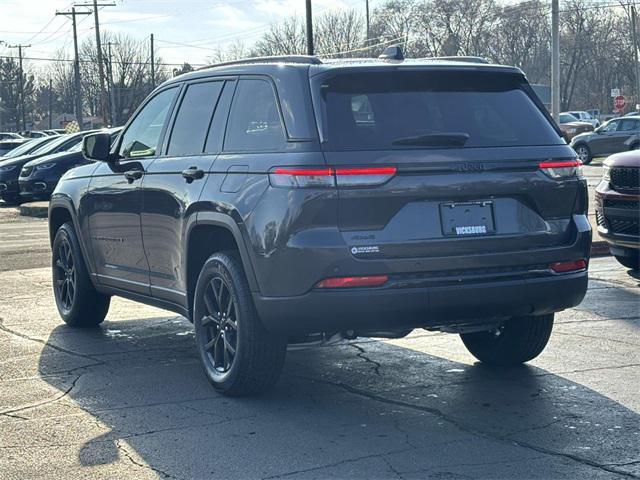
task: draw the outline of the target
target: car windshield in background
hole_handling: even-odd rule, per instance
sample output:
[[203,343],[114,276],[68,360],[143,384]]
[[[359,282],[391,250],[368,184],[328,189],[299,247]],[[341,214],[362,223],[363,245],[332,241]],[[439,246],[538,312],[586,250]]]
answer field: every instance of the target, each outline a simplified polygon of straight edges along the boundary
[[325,80],[321,86],[323,118],[324,148],[328,150],[373,150],[407,148],[442,148],[557,145],[563,142],[549,121],[527,94],[519,77],[485,72],[395,72],[373,73],[342,73]]
[[570,114],[560,114],[560,115],[559,119],[561,124],[566,123],[576,122],[579,121],[577,118]]
[[43,154],[44,153],[48,153],[54,150],[69,140],[70,136],[68,135],[60,135],[62,136],[50,137],[46,137],[54,139],[31,153],[35,155]]
[[28,140],[28,141],[6,154],[4,158],[14,158],[23,155],[27,154],[32,151],[49,142],[50,140],[46,137],[41,138]]

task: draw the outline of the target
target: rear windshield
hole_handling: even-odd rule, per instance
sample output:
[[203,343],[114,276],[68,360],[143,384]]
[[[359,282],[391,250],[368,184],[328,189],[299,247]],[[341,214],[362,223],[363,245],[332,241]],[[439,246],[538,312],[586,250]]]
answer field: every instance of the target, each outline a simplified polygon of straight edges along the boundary
[[328,150],[368,150],[422,148],[455,148],[556,145],[564,143],[549,121],[528,95],[519,76],[482,72],[447,72],[437,71],[408,72],[395,71],[389,72],[343,73],[324,80],[320,86],[324,147]]

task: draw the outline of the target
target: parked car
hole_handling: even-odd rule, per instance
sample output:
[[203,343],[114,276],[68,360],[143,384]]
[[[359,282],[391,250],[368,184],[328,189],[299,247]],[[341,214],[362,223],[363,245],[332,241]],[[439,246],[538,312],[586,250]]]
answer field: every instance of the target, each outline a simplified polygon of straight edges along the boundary
[[570,114],[579,120],[589,123],[595,128],[600,127],[600,121],[596,117],[592,116],[589,112],[585,111],[571,111],[567,112],[564,112]]
[[581,133],[590,132],[594,130],[594,127],[589,123],[578,120],[573,116],[569,114],[565,113],[561,113],[559,117],[559,126],[567,143],[569,143],[573,137]]
[[19,203],[20,200],[18,178],[22,167],[27,163],[43,156],[66,151],[81,142],[83,137],[89,132],[85,131],[67,135],[54,137],[44,137],[54,139],[50,142],[45,144],[31,153],[17,157],[8,159],[0,162],[0,198],[7,203]]
[[630,112],[624,115],[627,116],[640,116],[640,111],[633,111],[631,112]]
[[45,132],[32,130],[33,131],[23,131],[19,133],[24,137],[31,138],[39,138],[49,136]]
[[24,138],[20,135],[16,133],[10,132],[0,132],[0,140],[15,139],[21,139]]
[[[19,186],[21,199],[26,201],[33,200],[44,200],[48,199],[55,188],[62,175],[72,168],[91,162],[86,159],[82,153],[82,144],[80,141],[77,145],[66,151],[44,156],[26,163],[22,168],[19,178]],[[118,127],[106,131],[111,135],[112,143],[122,128]]]
[[45,133],[48,135],[62,135],[67,133],[67,131],[63,129],[47,129],[49,130],[44,130],[44,134]]
[[[288,344],[337,337],[403,337],[416,328],[458,333],[473,356],[490,365],[520,364],[538,356],[550,338],[555,312],[578,305],[586,293],[591,234],[587,213],[587,186],[575,154],[518,68],[452,61],[415,60],[404,69],[398,47],[386,50],[382,60],[323,63],[315,57],[293,56],[234,62],[173,78],[156,89],[134,114],[112,148],[108,133],[87,135],[82,149],[86,157],[100,163],[76,167],[63,176],[51,197],[49,213],[55,300],[62,319],[71,326],[98,325],[105,317],[113,294],[176,311],[194,321],[197,349],[206,375],[215,388],[228,395],[254,394],[274,384],[280,373]],[[374,112],[362,121],[361,111]]]
[[570,143],[584,164],[589,164],[593,158],[640,148],[640,117],[621,117],[610,120],[591,133],[585,133],[575,136]]
[[0,140],[0,159],[7,154],[12,151],[19,147],[28,141],[28,139],[20,138],[22,139],[12,139]]
[[604,164],[602,180],[596,189],[596,217],[599,235],[608,243],[611,252],[621,264],[628,268],[640,270],[640,150],[628,152],[620,153],[608,157]]
[[[28,138],[20,140],[20,145],[14,148],[1,157],[0,155],[0,162],[1,162],[10,158],[15,158],[19,156],[25,155],[32,152],[41,147],[45,144],[53,140],[53,137],[41,137],[43,138],[31,139]],[[0,142],[1,145],[4,142]]]

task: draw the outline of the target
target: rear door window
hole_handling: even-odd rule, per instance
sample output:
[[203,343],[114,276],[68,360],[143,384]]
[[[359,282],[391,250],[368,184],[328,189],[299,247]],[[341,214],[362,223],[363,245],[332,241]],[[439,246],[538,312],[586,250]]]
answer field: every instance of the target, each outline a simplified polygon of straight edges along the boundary
[[169,142],[167,154],[174,156],[192,155],[203,153],[205,142],[215,108],[223,86],[224,81],[215,81],[188,85],[174,122]]
[[638,130],[640,122],[634,119],[624,119],[620,121],[620,125],[618,129],[618,131],[631,131]]
[[360,150],[418,148],[452,148],[555,145],[563,142],[549,120],[530,98],[520,76],[480,72],[408,72],[387,72],[345,73],[324,80],[320,86],[324,148],[328,150]]
[[241,79],[238,84],[231,109],[224,144],[224,151],[260,152],[265,151],[277,151],[284,148],[286,141],[285,132],[282,122],[274,89],[268,81],[260,79]]

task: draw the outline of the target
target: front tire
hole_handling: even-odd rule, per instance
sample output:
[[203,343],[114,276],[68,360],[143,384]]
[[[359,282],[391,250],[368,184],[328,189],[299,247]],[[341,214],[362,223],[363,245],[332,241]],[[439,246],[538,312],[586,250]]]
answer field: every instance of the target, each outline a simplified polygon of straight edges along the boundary
[[60,316],[67,325],[74,327],[89,327],[99,325],[104,319],[109,309],[110,297],[95,290],[89,276],[75,231],[70,223],[64,223],[56,233],[52,247],[52,269],[54,296]]
[[194,322],[198,352],[206,376],[215,389],[226,395],[233,396],[253,395],[264,392],[275,384],[281,372],[286,354],[286,338],[270,333],[264,328],[257,315],[239,255],[235,251],[213,254],[204,264],[197,282],[194,297]]
[[623,266],[632,270],[640,270],[640,251],[634,251],[628,255],[623,256],[615,255],[616,260]]
[[575,151],[580,159],[584,165],[586,165],[590,164],[593,159],[591,152],[588,146],[584,144],[580,144],[575,147]]
[[464,334],[460,335],[464,344],[471,354],[482,362],[490,365],[505,366],[517,365],[534,359],[543,351],[549,340],[554,321],[554,314],[539,316],[530,316],[511,319],[498,328],[490,331]]

